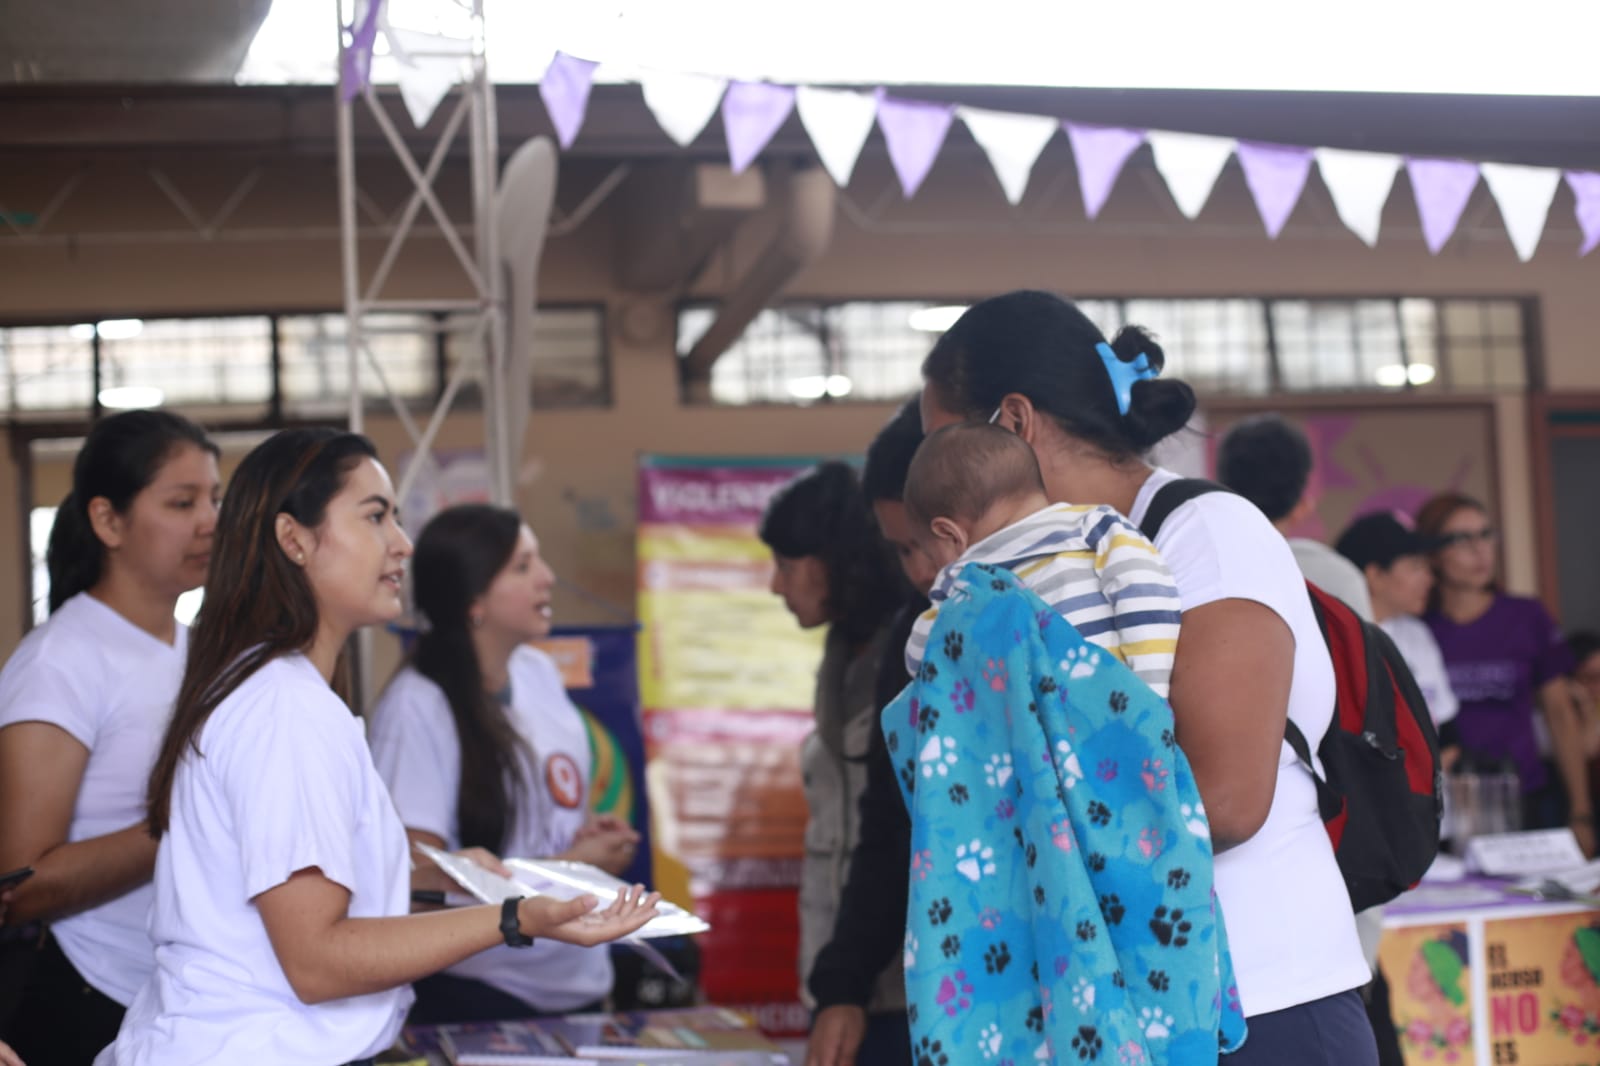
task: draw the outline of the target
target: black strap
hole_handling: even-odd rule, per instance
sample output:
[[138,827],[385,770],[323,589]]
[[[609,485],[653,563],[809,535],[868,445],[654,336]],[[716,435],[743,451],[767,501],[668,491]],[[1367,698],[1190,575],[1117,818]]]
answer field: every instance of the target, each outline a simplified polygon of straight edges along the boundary
[[1178,507],[1201,496],[1219,492],[1226,493],[1232,491],[1222,485],[1206,479],[1188,478],[1170,482],[1156,491],[1139,528],[1149,540],[1154,541],[1160,529],[1167,519]]
[[1314,781],[1318,800],[1319,812],[1324,822],[1330,821],[1337,816],[1343,805],[1342,799],[1325,779],[1317,773],[1308,743],[1302,732],[1292,720],[1286,719],[1285,730],[1285,739]]

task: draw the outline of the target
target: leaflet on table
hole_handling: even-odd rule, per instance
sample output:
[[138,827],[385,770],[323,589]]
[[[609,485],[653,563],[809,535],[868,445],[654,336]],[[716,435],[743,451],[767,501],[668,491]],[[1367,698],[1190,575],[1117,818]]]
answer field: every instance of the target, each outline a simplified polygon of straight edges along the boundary
[[533,1024],[512,1022],[486,1028],[472,1027],[444,1027],[439,1033],[441,1047],[453,1066],[598,1066],[592,1058],[572,1058],[563,1042]]

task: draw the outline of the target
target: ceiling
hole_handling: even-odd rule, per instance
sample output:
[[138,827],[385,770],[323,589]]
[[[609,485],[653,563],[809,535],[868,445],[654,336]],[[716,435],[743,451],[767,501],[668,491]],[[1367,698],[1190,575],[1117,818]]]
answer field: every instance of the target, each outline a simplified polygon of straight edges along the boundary
[[0,84],[116,84],[231,83],[256,32],[271,5],[271,0],[15,0],[5,5],[0,40]]

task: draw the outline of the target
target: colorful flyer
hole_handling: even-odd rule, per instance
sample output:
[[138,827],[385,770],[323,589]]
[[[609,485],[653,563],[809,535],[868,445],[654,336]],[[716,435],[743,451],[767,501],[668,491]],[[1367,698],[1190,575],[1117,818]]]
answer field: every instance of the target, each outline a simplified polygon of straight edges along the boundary
[[1455,922],[1385,929],[1380,945],[1379,962],[1389,982],[1392,1014],[1407,1066],[1443,1063],[1473,1063],[1473,986],[1467,924]]
[[1485,921],[1484,942],[1493,1062],[1532,1066],[1592,1066],[1600,1061],[1600,914],[1585,912]]

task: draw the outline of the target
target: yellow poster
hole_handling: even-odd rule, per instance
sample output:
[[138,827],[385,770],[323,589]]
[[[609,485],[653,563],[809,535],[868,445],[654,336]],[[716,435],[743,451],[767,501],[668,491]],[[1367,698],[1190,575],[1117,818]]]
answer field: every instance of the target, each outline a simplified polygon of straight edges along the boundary
[[1445,923],[1385,929],[1379,950],[1379,960],[1390,987],[1391,1011],[1407,1066],[1472,1063],[1473,986],[1467,928],[1464,923]]
[[1520,1066],[1593,1066],[1600,1061],[1600,915],[1583,912],[1485,922],[1484,931],[1492,1062]]

